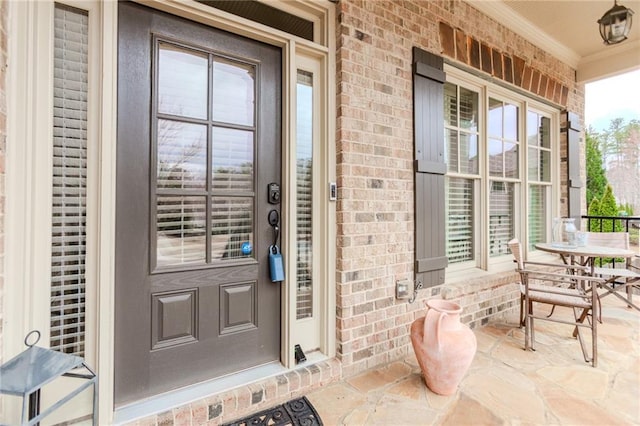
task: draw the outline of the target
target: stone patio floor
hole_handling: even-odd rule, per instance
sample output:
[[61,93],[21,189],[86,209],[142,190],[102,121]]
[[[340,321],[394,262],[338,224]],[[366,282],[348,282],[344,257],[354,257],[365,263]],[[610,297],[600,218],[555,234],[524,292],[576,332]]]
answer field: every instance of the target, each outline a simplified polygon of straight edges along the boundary
[[[307,396],[317,410],[325,425],[609,425],[640,425],[640,313],[626,307],[622,301],[610,296],[602,300],[602,323],[598,323],[598,367],[594,368],[584,362],[578,341],[571,337],[572,326],[544,321],[536,321],[536,352],[524,351],[524,329],[518,329],[516,316],[474,330],[479,345],[473,363],[454,396],[440,396],[430,391],[424,383],[415,357],[392,363],[311,392]],[[557,308],[555,315],[571,315],[570,310]]]

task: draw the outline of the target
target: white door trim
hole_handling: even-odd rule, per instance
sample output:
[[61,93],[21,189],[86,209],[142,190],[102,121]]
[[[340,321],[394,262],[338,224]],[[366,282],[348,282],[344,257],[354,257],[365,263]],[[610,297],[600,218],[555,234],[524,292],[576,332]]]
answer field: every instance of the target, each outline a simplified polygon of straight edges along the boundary
[[[27,332],[36,328],[42,333],[38,346],[48,347],[50,338],[51,223],[53,114],[53,31],[54,2],[27,1],[11,3],[8,12],[9,29],[7,98],[6,217],[6,251],[5,260],[6,282],[12,284],[6,289],[2,311],[4,318],[2,355],[5,360],[24,350],[23,339]],[[89,62],[87,135],[88,149],[87,203],[86,328],[85,355],[89,364],[94,367],[99,363],[97,341],[98,289],[109,289],[108,285],[99,286],[100,282],[108,283],[114,281],[98,271],[106,266],[98,264],[100,251],[105,254],[104,245],[111,245],[108,225],[111,215],[103,213],[99,222],[99,212],[109,212],[105,198],[109,196],[109,189],[100,173],[104,174],[116,163],[99,151],[109,144],[108,127],[102,122],[109,117],[103,110],[105,106],[115,105],[115,98],[104,94],[104,87],[114,83],[115,74],[102,66],[105,61],[102,55],[104,40],[115,39],[115,31],[111,35],[103,31],[105,14],[102,10],[117,7],[113,2],[101,3],[97,1],[64,0],[57,2],[87,12],[89,23]],[[8,419],[19,418],[16,405],[3,398]],[[115,48],[111,57],[115,59]]]

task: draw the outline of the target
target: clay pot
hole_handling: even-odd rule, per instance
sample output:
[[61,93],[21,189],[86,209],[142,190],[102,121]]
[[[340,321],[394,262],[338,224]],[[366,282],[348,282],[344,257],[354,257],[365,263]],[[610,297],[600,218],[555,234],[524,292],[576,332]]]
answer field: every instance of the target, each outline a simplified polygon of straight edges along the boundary
[[455,393],[460,382],[466,373],[473,359],[477,348],[477,344],[475,336],[468,326],[460,323],[460,315],[462,308],[454,302],[436,299],[426,301],[427,309],[426,316],[413,321],[411,328],[411,339],[416,356],[428,388],[435,393],[442,395],[451,395]]

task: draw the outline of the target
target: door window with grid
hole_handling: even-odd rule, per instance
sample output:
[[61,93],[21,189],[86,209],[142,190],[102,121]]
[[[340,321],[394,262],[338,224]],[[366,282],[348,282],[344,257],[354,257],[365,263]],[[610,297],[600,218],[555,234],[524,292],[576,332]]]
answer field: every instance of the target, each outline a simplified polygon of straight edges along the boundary
[[[253,244],[255,120],[254,115],[255,91],[255,65],[231,60],[164,41],[157,41],[158,70],[157,101],[156,194],[156,266],[160,268],[208,264],[256,256],[251,251],[241,249]],[[179,77],[185,73],[191,76],[188,80]]]

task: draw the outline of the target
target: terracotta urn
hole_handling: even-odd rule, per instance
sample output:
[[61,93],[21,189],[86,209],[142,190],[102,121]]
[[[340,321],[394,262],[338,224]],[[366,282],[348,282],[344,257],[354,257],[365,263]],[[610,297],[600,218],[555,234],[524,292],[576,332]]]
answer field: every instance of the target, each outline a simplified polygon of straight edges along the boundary
[[442,395],[451,395],[455,393],[460,382],[470,366],[477,348],[477,344],[475,336],[468,326],[460,322],[460,315],[462,308],[454,302],[438,299],[434,299],[426,301],[427,311],[426,316],[413,321],[411,328],[411,339],[416,356],[424,377],[427,387],[435,393]]

